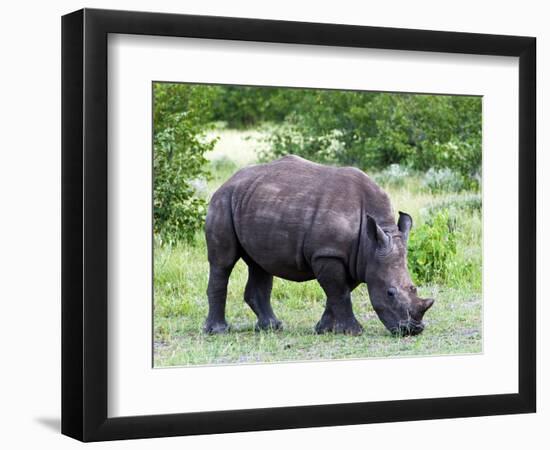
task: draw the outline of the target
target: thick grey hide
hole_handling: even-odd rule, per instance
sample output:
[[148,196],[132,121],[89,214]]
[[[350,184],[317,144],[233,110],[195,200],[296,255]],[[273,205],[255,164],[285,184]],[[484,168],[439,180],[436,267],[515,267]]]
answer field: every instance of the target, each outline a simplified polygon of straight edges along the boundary
[[282,326],[271,309],[270,298],[273,276],[295,281],[317,279],[327,296],[326,309],[315,329],[321,334],[328,331],[360,334],[363,329],[353,314],[350,294],[359,283],[366,282],[374,309],[385,326],[395,334],[417,334],[423,330],[422,316],[434,301],[419,299],[408,274],[406,262],[406,242],[413,221],[407,213],[400,213],[397,225],[388,195],[365,173],[355,168],[336,168],[313,163],[296,156],[287,156],[274,162],[247,167],[239,171],[217,190],[210,201],[205,227],[210,267],[208,291],[209,311],[204,330],[211,333],[228,331],[225,319],[225,303],[228,278],[235,263],[242,257],[249,267],[249,279],[243,297],[258,317],[257,329],[276,329]]

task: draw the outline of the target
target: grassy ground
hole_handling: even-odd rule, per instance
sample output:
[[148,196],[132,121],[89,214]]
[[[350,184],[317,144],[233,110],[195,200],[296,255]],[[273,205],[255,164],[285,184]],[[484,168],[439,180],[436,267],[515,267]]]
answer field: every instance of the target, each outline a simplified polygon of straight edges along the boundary
[[[242,299],[247,276],[246,266],[241,260],[234,269],[229,283],[227,307],[227,319],[233,330],[227,335],[205,336],[200,330],[207,313],[206,291],[208,272],[204,235],[198,234],[194,245],[182,244],[175,247],[155,248],[154,353],[155,366],[246,363],[377,357],[477,353],[482,350],[481,327],[482,308],[481,297],[481,218],[479,214],[472,214],[462,223],[457,235],[458,249],[457,258],[473,262],[480,268],[474,274],[474,279],[457,279],[449,286],[434,285],[419,287],[420,296],[436,298],[436,304],[425,316],[426,330],[420,336],[398,338],[390,335],[373,311],[365,285],[359,286],[352,295],[355,314],[365,328],[363,335],[358,337],[328,334],[320,336],[313,333],[313,327],[322,314],[325,299],[324,294],[315,281],[298,283],[275,279],[272,300],[274,311],[284,324],[283,331],[255,333],[253,329],[256,317]],[[223,130],[219,143],[210,156],[213,178],[208,183],[209,195],[238,168],[254,161],[255,134]],[[411,177],[398,187],[386,186],[396,210],[406,210],[421,224],[424,209],[447,199],[448,195],[435,196],[421,190],[419,178]]]

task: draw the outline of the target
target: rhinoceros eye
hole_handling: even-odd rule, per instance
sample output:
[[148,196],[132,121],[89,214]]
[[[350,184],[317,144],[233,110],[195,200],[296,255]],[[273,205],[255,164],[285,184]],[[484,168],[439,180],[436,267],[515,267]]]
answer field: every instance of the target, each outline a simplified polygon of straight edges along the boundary
[[415,294],[417,293],[417,289],[416,286],[413,285],[409,287],[410,292],[411,292]]
[[394,287],[390,287],[389,289],[388,287],[387,293],[388,297],[393,298],[396,296],[397,292],[396,288]]

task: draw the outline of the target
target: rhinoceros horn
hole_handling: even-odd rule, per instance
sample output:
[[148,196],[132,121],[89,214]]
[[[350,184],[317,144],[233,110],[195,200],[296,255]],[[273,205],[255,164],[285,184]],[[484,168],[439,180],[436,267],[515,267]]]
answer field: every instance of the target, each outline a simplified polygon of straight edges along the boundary
[[376,223],[376,220],[369,215],[367,218],[367,235],[371,241],[376,242],[377,246],[381,249],[388,247],[390,243],[390,238],[386,232]]

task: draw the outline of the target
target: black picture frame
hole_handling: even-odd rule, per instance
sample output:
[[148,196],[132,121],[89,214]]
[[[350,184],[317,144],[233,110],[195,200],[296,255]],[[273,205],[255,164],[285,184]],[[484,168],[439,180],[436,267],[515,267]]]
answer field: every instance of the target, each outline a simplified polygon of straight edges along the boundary
[[[86,9],[63,16],[62,21],[62,433],[83,441],[91,441],[341,425],[535,412],[536,404],[536,67],[536,38],[525,37],[265,20]],[[107,236],[107,38],[109,33],[200,38],[436,52],[519,57],[519,289],[518,296],[519,318],[519,380],[518,393],[505,394],[306,406],[108,418],[107,345]]]

